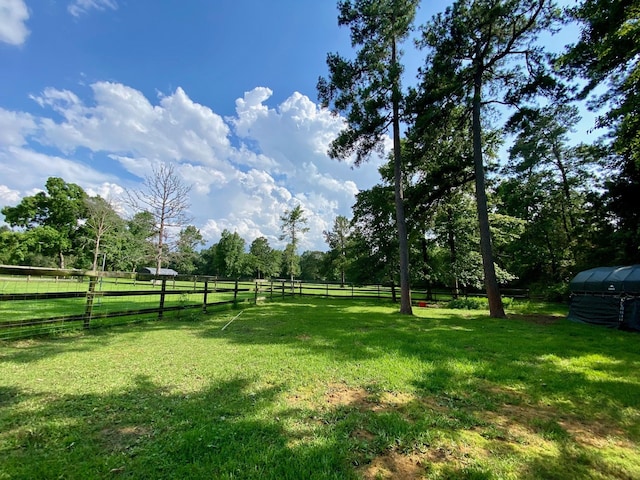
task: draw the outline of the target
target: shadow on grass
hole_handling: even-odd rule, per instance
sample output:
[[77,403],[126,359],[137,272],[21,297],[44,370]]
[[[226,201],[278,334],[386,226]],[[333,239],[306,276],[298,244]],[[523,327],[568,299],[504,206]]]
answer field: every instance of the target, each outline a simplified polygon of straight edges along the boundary
[[[367,389],[345,402],[330,404],[281,403],[282,394],[294,395],[285,384],[257,387],[264,384],[245,377],[214,383],[193,394],[179,394],[139,376],[134,387],[120,394],[67,396],[47,399],[44,410],[13,409],[19,397],[32,395],[11,386],[0,391],[0,404],[13,412],[1,422],[11,428],[0,435],[0,465],[17,476],[87,478],[116,474],[121,476],[165,478],[353,478],[355,463],[371,479],[362,467],[399,452],[427,451],[424,465],[440,464],[433,478],[498,478],[481,463],[469,464],[472,458],[488,454],[446,448],[447,443],[463,445],[467,434],[486,440],[485,450],[513,458],[524,478],[588,478],[588,468],[606,478],[624,478],[625,469],[608,460],[599,445],[620,442],[632,452],[640,440],[637,418],[640,411],[640,359],[636,335],[565,322],[539,324],[521,320],[496,320],[474,313],[435,312],[432,317],[401,317],[390,305],[346,300],[315,300],[302,299],[215,314],[200,322],[170,320],[92,333],[82,340],[86,351],[126,334],[132,340],[151,331],[189,329],[189,334],[214,346],[220,342],[245,346],[284,346],[294,370],[312,356],[333,361],[338,377],[367,362],[374,366],[362,380]],[[72,337],[48,342],[37,342],[28,352],[8,353],[7,360],[25,363],[74,348]],[[402,388],[411,392],[408,401],[385,405],[381,399],[399,375],[402,361],[411,363]],[[555,453],[523,453],[529,441],[536,441]]]
[[[26,415],[24,411],[5,411],[0,416],[6,428],[0,435],[0,471],[12,478],[105,478],[117,474],[119,478],[272,478],[356,478],[348,461],[346,445],[323,424],[308,426],[306,431],[295,430],[295,423],[306,420],[306,413],[294,409],[279,411],[277,416],[270,416],[275,398],[281,393],[283,387],[277,385],[257,390],[250,379],[239,378],[213,384],[201,391],[186,395],[174,393],[139,376],[134,387],[121,393],[102,395],[70,395],[48,399],[44,408]],[[16,396],[19,392],[3,392],[3,395]]]

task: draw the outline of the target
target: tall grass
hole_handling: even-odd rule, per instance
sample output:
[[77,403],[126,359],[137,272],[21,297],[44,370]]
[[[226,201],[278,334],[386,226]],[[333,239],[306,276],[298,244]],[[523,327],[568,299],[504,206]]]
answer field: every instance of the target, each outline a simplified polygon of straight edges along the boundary
[[537,315],[536,305],[519,305],[509,320],[489,319],[485,312],[418,308],[414,317],[400,316],[395,305],[303,298],[216,313],[199,319],[168,320],[65,335],[55,338],[0,343],[0,478],[249,478],[296,479],[300,478],[563,479],[599,479],[640,478],[640,359],[638,335],[567,322],[555,307]]

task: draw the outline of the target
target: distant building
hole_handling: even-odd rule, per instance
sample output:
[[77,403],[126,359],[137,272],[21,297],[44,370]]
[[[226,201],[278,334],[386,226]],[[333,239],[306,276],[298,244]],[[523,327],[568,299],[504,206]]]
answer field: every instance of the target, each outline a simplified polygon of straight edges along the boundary
[[176,276],[179,274],[175,270],[167,268],[161,268],[158,273],[156,273],[157,269],[154,267],[142,267],[138,269],[138,273],[155,275],[160,276]]

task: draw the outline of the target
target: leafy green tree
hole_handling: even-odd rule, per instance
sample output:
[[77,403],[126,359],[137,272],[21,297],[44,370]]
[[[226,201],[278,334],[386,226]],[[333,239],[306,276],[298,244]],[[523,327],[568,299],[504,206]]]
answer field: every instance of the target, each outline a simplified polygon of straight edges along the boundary
[[351,233],[351,226],[349,221],[346,217],[339,215],[334,220],[332,231],[323,231],[325,241],[331,249],[327,257],[333,267],[339,271],[339,275],[341,286],[345,285],[345,274],[346,266],[348,262],[347,251],[349,241],[349,237]]
[[290,277],[291,283],[291,287],[293,291],[293,282],[295,277],[299,276],[301,272],[300,263],[300,257],[297,253],[293,244],[290,243],[286,245],[285,249],[282,253],[281,257],[282,263],[282,271],[285,275]]
[[350,239],[347,256],[350,260],[346,273],[353,282],[360,283],[385,282],[395,282],[398,271],[398,240],[396,226],[394,220],[394,192],[390,186],[376,185],[370,189],[359,192],[356,197],[356,202],[353,207],[353,217],[352,224],[354,229]]
[[196,261],[196,266],[195,273],[201,275],[213,275],[217,272],[216,261],[216,249],[217,245],[213,245],[209,247],[200,251],[198,257]]
[[109,240],[102,245],[102,250],[106,255],[107,269],[111,269],[123,271],[135,271],[142,266],[147,266],[154,261],[155,251],[153,240],[157,232],[153,216],[150,212],[143,211],[134,214],[132,218],[119,224],[113,232],[109,232]]
[[[610,168],[614,173],[607,184],[606,209],[605,215],[613,215],[616,228],[609,235],[605,236],[609,244],[609,250],[615,250],[617,245],[622,245],[620,253],[610,261],[625,263],[635,263],[640,261],[640,211],[637,207],[637,193],[640,189],[640,118],[637,113],[640,109],[640,95],[638,87],[640,80],[640,5],[637,0],[583,0],[579,5],[568,9],[570,16],[582,24],[580,40],[570,47],[565,55],[558,59],[559,69],[564,72],[587,80],[578,97],[583,99],[594,93],[591,107],[601,113],[597,125],[608,129],[608,135],[611,142]],[[597,86],[605,86],[604,93],[594,94]]]
[[408,36],[413,23],[418,0],[355,0],[339,2],[339,24],[350,26],[352,47],[358,47],[354,61],[333,54],[328,54],[329,80],[321,78],[318,83],[319,97],[325,106],[333,105],[334,111],[346,114],[347,126],[332,143],[329,155],[334,158],[346,159],[355,154],[356,166],[368,159],[373,152],[380,151],[391,126],[393,142],[394,176],[394,198],[399,254],[401,293],[400,313],[412,314],[410,291],[409,254],[408,238],[404,208],[404,193],[402,181],[402,165],[400,127],[404,95],[401,84],[402,66],[400,45]]
[[300,257],[300,278],[307,281],[325,281],[326,277],[324,273],[325,257],[327,255],[325,252],[317,251],[304,251]]
[[87,218],[83,228],[88,234],[90,241],[93,245],[92,266],[92,270],[98,270],[98,260],[101,253],[105,254],[101,249],[101,244],[109,234],[114,232],[122,222],[122,220],[113,208],[113,204],[99,196],[94,197],[87,197],[85,201],[87,213]]
[[546,69],[543,52],[535,43],[538,34],[550,28],[557,17],[557,12],[550,0],[458,0],[443,13],[438,14],[424,27],[422,45],[429,48],[427,75],[423,76],[422,90],[425,95],[441,101],[446,98],[447,103],[467,106],[471,112],[472,126],[472,145],[477,207],[485,286],[489,300],[490,316],[503,318],[505,314],[496,275],[488,212],[483,139],[482,108],[493,101],[510,104],[520,104],[524,96],[554,85]]
[[86,219],[86,194],[82,188],[75,184],[66,183],[63,179],[56,177],[50,177],[47,181],[45,186],[46,192],[39,192],[33,196],[24,197],[16,207],[4,207],[1,211],[7,223],[14,227],[20,227],[30,230],[40,227],[48,227],[57,233],[53,235],[47,234],[42,236],[47,239],[41,245],[40,251],[45,254],[57,257],[59,268],[65,268],[65,255],[71,252],[74,238],[80,226],[82,220]]
[[280,217],[282,233],[279,240],[290,240],[283,254],[283,259],[287,264],[286,271],[290,278],[293,283],[294,277],[300,273],[299,260],[297,253],[297,248],[300,235],[307,232],[309,228],[304,226],[308,221],[304,214],[302,207],[298,204],[294,208],[285,210],[285,213]]
[[169,263],[170,267],[182,274],[193,274],[196,269],[196,263],[199,255],[196,249],[204,244],[203,236],[195,226],[190,225],[180,231],[177,242],[175,251],[171,253]]
[[244,259],[243,257],[245,246],[245,240],[241,238],[237,232],[231,233],[226,229],[222,232],[220,241],[217,243],[215,251],[215,259],[216,271],[218,275],[230,278],[236,278],[240,276],[245,269]]
[[273,275],[278,275],[273,270],[273,250],[270,246],[267,238],[262,236],[255,239],[250,246],[249,253],[251,256],[251,264],[255,274],[258,279]]
[[591,228],[584,224],[586,199],[586,193],[594,182],[590,170],[597,166],[589,153],[593,149],[584,145],[569,146],[568,134],[579,120],[577,109],[566,104],[556,104],[534,109],[522,108],[508,122],[506,131],[517,135],[509,152],[511,162],[502,170],[506,177],[498,187],[503,212],[526,221],[526,229],[521,239],[510,246],[516,259],[513,263],[521,277],[534,281],[566,282],[575,272],[575,267],[579,260],[584,228]]

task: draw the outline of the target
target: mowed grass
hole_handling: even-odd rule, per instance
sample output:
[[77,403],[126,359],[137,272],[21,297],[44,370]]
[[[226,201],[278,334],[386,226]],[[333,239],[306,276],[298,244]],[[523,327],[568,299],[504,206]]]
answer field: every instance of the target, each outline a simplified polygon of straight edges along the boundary
[[400,316],[391,304],[305,297],[215,313],[195,319],[177,319],[70,334],[60,337],[0,343],[0,479],[184,478],[326,479],[384,478],[421,479],[640,479],[640,335],[567,322],[561,308],[514,303],[510,320],[488,319],[486,312],[417,308],[413,317]]

